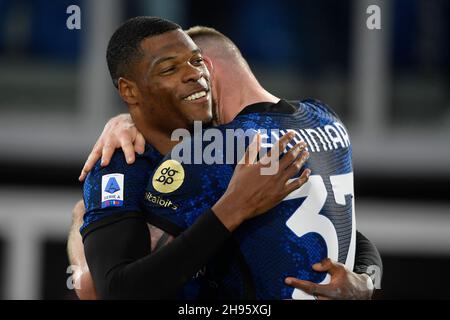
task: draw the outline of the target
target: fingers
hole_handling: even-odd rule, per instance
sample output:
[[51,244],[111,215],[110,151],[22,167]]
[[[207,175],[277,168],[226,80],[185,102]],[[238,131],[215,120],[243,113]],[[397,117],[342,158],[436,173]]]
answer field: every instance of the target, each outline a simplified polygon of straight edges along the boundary
[[[116,148],[122,147],[127,163],[130,164],[135,161],[135,151],[141,154],[145,151],[145,138],[136,130],[129,114],[121,114],[109,120],[104,129],[101,135],[89,156],[79,176],[79,180],[83,181],[95,165],[97,161],[101,158],[101,166],[108,166]],[[132,145],[134,140],[136,142],[136,146]]]
[[248,159],[248,163],[250,164],[254,164],[256,162],[258,155],[259,151],[260,153],[261,143],[261,136],[258,132],[253,139],[252,143],[251,143],[247,149],[246,153],[247,153],[246,159]]
[[109,142],[107,142],[103,147],[101,157],[101,166],[104,167],[108,165],[109,165],[111,159],[114,153],[115,149],[115,147]]
[[332,286],[328,284],[324,285],[320,285],[310,281],[302,280],[292,277],[288,277],[285,279],[285,283],[290,286],[294,287],[303,291],[308,294],[315,296],[319,299],[325,299],[334,298],[336,294],[336,290]]
[[287,184],[285,189],[286,195],[290,194],[290,193],[304,185],[308,180],[311,173],[311,170],[309,169],[305,169],[300,177],[295,179]]
[[129,114],[121,114],[110,119],[104,129],[99,140],[104,142],[102,146],[102,157],[101,166],[108,166],[116,148],[122,147],[128,163],[128,161],[134,161],[134,147],[132,144],[134,135],[133,130],[137,132],[131,119]]
[[136,137],[135,142],[134,148],[135,152],[139,154],[143,154],[145,151],[145,139],[143,135],[142,134],[138,132]]
[[79,177],[78,176],[78,180],[81,182],[84,181],[84,180],[86,177],[89,171],[88,167],[87,169],[86,167],[86,163],[84,167],[83,167]]
[[101,156],[100,145],[97,143],[94,147],[94,148],[89,155],[82,169],[81,173],[79,177],[79,181],[83,181],[86,177],[88,173],[92,170],[98,160]]
[[[281,170],[285,169],[285,174],[284,178],[287,180],[291,178],[297,174],[304,165],[309,158],[309,152],[303,150],[306,148],[306,144],[300,143],[294,146],[283,158],[280,163],[280,168]],[[301,156],[298,155],[301,153]]]
[[[144,152],[145,146],[145,140],[141,134],[139,134],[140,137],[138,141],[139,145],[134,146],[131,138],[128,133],[124,133],[119,136],[119,143],[122,150],[124,154],[127,164],[131,164],[135,162],[135,151],[141,154]],[[109,164],[112,157],[115,151],[119,147],[109,142],[104,145],[102,153],[102,157],[101,166],[106,166]]]
[[134,163],[135,159],[135,152],[133,144],[130,142],[128,141],[121,144],[121,147],[124,153],[127,164],[131,164]]
[[304,280],[302,280],[292,277],[288,277],[285,279],[285,283],[290,286],[294,287],[303,291],[308,294],[312,295],[316,295],[317,293],[317,287],[318,285],[316,283]]
[[293,132],[289,132],[282,136],[278,142],[278,155],[281,155],[286,148],[287,144],[294,138],[295,134]]
[[[266,155],[259,161],[263,164],[269,164],[271,160],[271,158],[272,152],[276,152],[277,156],[281,155],[286,148],[287,144],[295,137],[295,133],[291,132],[288,132],[280,138],[277,144],[275,144],[273,148],[266,153]],[[278,161],[278,156],[277,159]]]
[[249,145],[243,157],[238,163],[239,164],[253,164],[256,162],[258,154],[260,150],[261,146],[261,136],[258,132],[253,138],[252,142]]
[[327,272],[331,274],[332,275],[341,268],[343,268],[343,267],[340,263],[330,260],[332,259],[327,258],[318,263],[317,263],[312,266],[313,270],[320,272]]
[[[309,156],[309,153],[306,151],[304,151],[306,147],[306,143],[305,142],[301,142],[299,143],[298,143],[287,152],[283,157],[280,162],[280,169],[283,170],[287,168],[291,165],[294,164],[293,170],[294,170],[293,174],[289,177],[291,177],[298,171]],[[299,161],[297,165],[301,164],[300,168],[299,168],[295,171],[295,162],[296,160],[304,160],[303,162]],[[303,152],[302,157],[298,158],[298,157],[301,152]]]
[[119,136],[119,142],[125,157],[127,163],[130,164],[134,163],[135,159],[135,149],[131,139],[128,134],[124,133]]

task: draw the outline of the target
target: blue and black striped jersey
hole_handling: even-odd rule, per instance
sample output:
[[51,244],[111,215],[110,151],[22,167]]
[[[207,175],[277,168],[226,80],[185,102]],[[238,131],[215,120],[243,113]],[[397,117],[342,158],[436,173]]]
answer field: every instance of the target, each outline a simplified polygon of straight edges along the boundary
[[326,257],[344,263],[349,269],[353,270],[355,247],[355,226],[352,157],[352,150],[348,132],[337,116],[329,107],[315,100],[288,103],[282,99],[278,104],[258,104],[247,107],[231,123],[213,128],[202,130],[201,134],[185,140],[179,148],[165,157],[149,177],[143,204],[150,220],[159,227],[172,230],[183,230],[190,227],[202,212],[211,207],[223,194],[233,173],[238,154],[238,140],[249,133],[262,132],[267,146],[272,144],[288,131],[295,131],[295,142],[306,141],[311,156],[305,166],[311,170],[309,181],[265,214],[245,222],[234,232],[235,249],[228,250],[209,265],[206,272],[218,287],[218,297],[271,299],[310,298],[307,295],[284,284],[285,277],[290,276],[319,283],[328,281],[326,274],[314,272],[310,266]]

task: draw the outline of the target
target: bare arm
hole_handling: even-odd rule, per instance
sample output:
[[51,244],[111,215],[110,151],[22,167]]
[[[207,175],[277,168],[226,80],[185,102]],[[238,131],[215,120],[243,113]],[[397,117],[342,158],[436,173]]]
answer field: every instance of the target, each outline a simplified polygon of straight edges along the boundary
[[97,298],[95,287],[86,261],[82,239],[79,230],[83,222],[83,217],[85,212],[83,200],[79,200],[73,209],[72,216],[72,223],[67,242],[67,251],[70,265],[73,266],[74,275],[73,276],[75,283],[75,291],[80,300],[93,300]]

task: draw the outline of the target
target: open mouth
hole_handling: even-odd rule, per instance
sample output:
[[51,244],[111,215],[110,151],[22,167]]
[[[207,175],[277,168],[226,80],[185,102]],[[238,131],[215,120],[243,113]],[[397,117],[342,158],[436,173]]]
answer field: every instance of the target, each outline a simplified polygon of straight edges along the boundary
[[202,98],[206,96],[207,95],[207,91],[206,90],[202,90],[202,91],[197,92],[190,95],[184,98],[183,100],[188,101],[194,101]]

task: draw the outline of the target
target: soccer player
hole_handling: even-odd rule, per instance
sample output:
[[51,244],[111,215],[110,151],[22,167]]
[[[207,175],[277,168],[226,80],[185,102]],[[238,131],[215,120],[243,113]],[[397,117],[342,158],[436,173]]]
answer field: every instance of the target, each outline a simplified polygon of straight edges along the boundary
[[[261,99],[261,101],[270,101],[270,99],[276,99],[276,98],[267,94],[263,97],[255,95],[252,97],[255,99]],[[230,100],[232,96],[233,97],[231,94],[227,96],[224,93],[224,91],[220,92],[219,91],[217,96],[218,96],[220,100],[225,101],[229,96]],[[222,110],[224,113],[225,114],[220,114],[219,118],[226,119],[227,119],[228,115],[226,113],[228,110],[228,109],[224,111]],[[322,110],[324,113],[329,111],[324,107],[319,105],[318,109],[322,108]],[[345,136],[340,136],[343,145],[346,145],[346,141],[344,137]],[[237,102],[241,109],[242,109],[242,105],[239,104],[240,102],[241,104],[245,101],[240,101],[235,99],[234,102]],[[212,35],[214,36],[209,38],[217,38],[219,35],[221,38],[221,35],[219,34],[214,34]],[[244,66],[246,65],[242,65],[243,60],[239,60],[237,61],[241,64],[241,68],[242,66],[246,67]],[[228,53],[226,50],[221,53],[225,53],[224,56],[225,58]],[[231,115],[228,120],[225,120],[225,122],[230,120],[235,116]],[[249,80],[248,74],[246,74],[247,78],[245,78],[245,82]],[[262,111],[262,109],[260,109],[256,111],[263,114],[265,113],[260,111]],[[231,46],[229,49],[235,50],[237,49]],[[271,111],[279,111],[281,110],[277,110],[276,107]],[[238,81],[236,84],[237,88],[238,87],[240,83]],[[338,137],[336,134],[336,136],[331,137],[336,139]],[[220,77],[216,77],[217,81],[220,81],[219,78]],[[239,93],[233,98],[239,97]],[[229,110],[232,115],[233,112],[232,109]],[[237,73],[236,75],[237,77],[241,74]],[[316,102],[310,102],[310,104],[314,104]],[[274,102],[272,105],[268,105],[271,106],[276,105]],[[232,56],[233,59],[237,58],[235,57],[237,56]],[[252,93],[253,92],[249,92],[249,97]],[[337,130],[339,130],[339,127],[338,127],[334,129]],[[263,107],[263,105],[260,105],[259,108]],[[229,44],[231,43],[227,43],[227,46],[231,45]],[[217,63],[218,68],[220,67],[219,63],[218,65]],[[249,69],[246,69],[246,71],[249,71]],[[307,139],[307,136],[305,136],[305,139]],[[205,50],[203,47],[201,48],[204,50]],[[288,108],[289,108],[287,105],[285,106]],[[222,192],[223,192],[223,190],[219,191]],[[250,104],[252,103],[248,103],[246,104]],[[314,138],[309,137],[312,139]],[[338,132],[340,132],[339,131],[335,131]],[[326,137],[323,138],[326,139]],[[345,147],[342,148],[345,149]],[[153,190],[152,190],[153,192],[155,191]],[[219,87],[218,85],[217,88]]]
[[[260,175],[259,171],[262,166],[251,147],[244,158],[248,164],[236,166],[234,181],[230,181],[228,191],[212,206],[186,232],[177,232],[178,236],[161,250],[151,253],[150,236],[146,221],[155,225],[158,221],[151,221],[146,207],[145,190],[151,172],[164,153],[170,151],[170,132],[179,127],[190,126],[192,116],[207,122],[212,118],[211,101],[209,90],[209,73],[194,42],[174,23],[156,18],[137,18],[127,22],[114,33],[108,47],[107,59],[113,81],[137,122],[142,124],[141,129],[152,144],[132,166],[127,165],[122,154],[116,154],[110,166],[102,169],[98,167],[88,176],[84,188],[84,197],[87,210],[82,228],[85,255],[98,293],[102,298],[179,298],[180,289],[185,289],[184,298],[199,297],[201,281],[191,281],[192,285],[183,285],[198,272],[227,241],[233,231],[246,220],[265,212],[306,181],[310,170],[304,170],[301,176],[292,181],[286,182],[299,171],[309,154],[304,150],[305,144],[300,143],[278,162],[282,169],[278,174],[271,176]],[[182,72],[173,77],[168,77],[164,65],[173,58],[182,63]],[[202,101],[192,101],[186,98],[199,91],[208,92]],[[284,150],[293,135],[289,134],[279,141],[280,150]],[[266,191],[265,184],[274,185],[274,190]],[[254,144],[259,142],[256,138]]]

